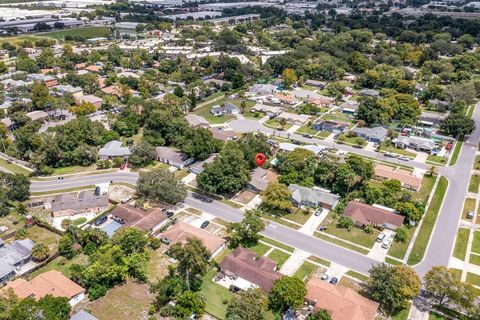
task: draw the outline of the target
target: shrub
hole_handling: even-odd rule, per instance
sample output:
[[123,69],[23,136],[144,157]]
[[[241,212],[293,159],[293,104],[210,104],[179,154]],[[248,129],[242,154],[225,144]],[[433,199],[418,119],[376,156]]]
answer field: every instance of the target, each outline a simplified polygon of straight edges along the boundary
[[99,298],[104,296],[107,292],[107,288],[105,286],[97,284],[94,285],[88,289],[88,296],[90,300],[95,300]]
[[41,262],[47,260],[50,255],[50,251],[48,247],[46,245],[42,244],[37,244],[33,247],[32,252],[32,259],[37,262]]
[[344,216],[340,216],[340,217],[337,223],[337,227],[340,228],[346,229],[350,229],[354,224],[353,220],[349,217]]
[[401,226],[396,230],[396,234],[394,239],[395,241],[404,243],[407,239],[407,230],[405,226]]

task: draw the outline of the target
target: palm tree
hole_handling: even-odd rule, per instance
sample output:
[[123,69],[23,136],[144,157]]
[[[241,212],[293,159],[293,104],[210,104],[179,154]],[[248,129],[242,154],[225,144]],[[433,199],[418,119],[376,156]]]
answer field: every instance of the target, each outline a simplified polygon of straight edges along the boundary
[[279,119],[279,123],[281,126],[281,127],[283,131],[286,124],[287,124],[287,120],[285,118],[281,118]]
[[437,172],[437,168],[436,166],[432,166],[430,169],[430,173],[429,171],[430,176],[432,176],[436,174]]
[[247,106],[246,101],[244,100],[242,100],[240,105],[242,113],[242,114],[244,113]]

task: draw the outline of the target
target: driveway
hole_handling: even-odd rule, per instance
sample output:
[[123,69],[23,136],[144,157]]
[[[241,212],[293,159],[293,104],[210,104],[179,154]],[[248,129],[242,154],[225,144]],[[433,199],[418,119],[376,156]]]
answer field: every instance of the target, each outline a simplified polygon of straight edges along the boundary
[[323,209],[321,215],[319,216],[315,216],[315,214],[312,214],[312,215],[299,230],[301,232],[305,234],[312,235],[317,228],[323,221],[328,215],[330,211],[325,209]]

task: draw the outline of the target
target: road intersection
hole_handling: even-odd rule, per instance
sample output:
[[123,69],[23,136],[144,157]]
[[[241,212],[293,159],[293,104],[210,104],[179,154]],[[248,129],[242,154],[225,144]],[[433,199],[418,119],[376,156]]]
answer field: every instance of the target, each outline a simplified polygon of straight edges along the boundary
[[[473,114],[473,119],[477,122],[477,127],[464,144],[458,158],[456,165],[451,167],[439,167],[437,171],[448,179],[449,185],[425,254],[422,261],[414,267],[421,277],[434,266],[441,265],[447,266],[453,249],[464,201],[470,179],[470,174],[480,139],[480,103],[478,103]],[[291,228],[271,222],[262,234],[296,248],[303,250],[313,255],[321,257],[359,272],[365,273],[378,261],[361,254],[349,250],[318,238],[304,234]],[[74,188],[108,182],[125,183],[135,185],[139,174],[130,172],[112,172],[101,174],[78,176],[66,176],[62,179],[40,179],[32,180],[31,187],[31,192],[46,192]],[[192,197],[190,192],[184,203],[190,206],[208,213],[227,221],[241,221],[243,210],[235,209],[217,201],[206,203]],[[379,153],[369,151],[312,138],[304,137],[297,134],[291,134],[289,138],[308,143],[317,144],[322,146],[340,148],[342,150],[383,161],[387,161],[405,165],[403,161],[386,157]],[[274,130],[266,128],[260,124],[252,126],[250,120],[236,120],[231,123],[232,128],[239,127],[237,131],[262,132],[268,134],[272,134]],[[430,169],[430,165],[423,163],[412,161],[407,164],[418,169]],[[274,134],[287,137],[287,133],[278,131]]]

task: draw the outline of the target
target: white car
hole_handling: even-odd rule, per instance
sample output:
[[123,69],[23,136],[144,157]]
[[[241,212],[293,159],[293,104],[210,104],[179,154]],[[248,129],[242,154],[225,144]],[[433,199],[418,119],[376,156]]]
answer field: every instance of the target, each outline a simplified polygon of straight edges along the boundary
[[409,161],[410,159],[408,157],[404,156],[401,156],[397,159],[404,161]]
[[328,280],[328,275],[326,274],[324,274],[321,276],[321,280],[325,280],[324,281]]
[[387,249],[391,246],[392,241],[390,240],[385,240],[382,245],[382,248]]

